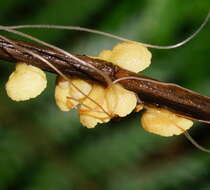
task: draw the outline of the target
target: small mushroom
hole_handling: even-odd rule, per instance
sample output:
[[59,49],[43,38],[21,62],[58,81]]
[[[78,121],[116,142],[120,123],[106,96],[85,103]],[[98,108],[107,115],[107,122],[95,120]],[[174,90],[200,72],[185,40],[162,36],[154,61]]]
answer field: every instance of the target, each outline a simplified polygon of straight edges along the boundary
[[86,81],[81,79],[69,79],[69,81],[66,80],[61,77],[60,76],[57,80],[56,84],[55,93],[55,97],[56,103],[61,110],[64,111],[68,111],[72,109],[82,101],[90,93],[92,89],[92,85]]
[[190,128],[193,124],[193,122],[191,120],[178,116],[175,114],[171,112],[164,109],[152,108],[147,108],[147,109],[143,114],[143,115],[141,119],[142,126],[146,131],[157,134],[163,136],[168,136],[179,135],[183,133]]
[[47,81],[45,73],[40,69],[31,65],[21,62],[20,62],[16,64],[16,68],[14,72],[10,75],[9,79],[6,84],[6,91],[8,95],[12,100],[17,101],[23,101],[28,100],[32,98],[34,98],[41,94],[44,89],[45,89],[47,85]]
[[137,73],[143,70],[148,67],[151,63],[151,59],[152,55],[148,49],[143,45],[141,43],[135,42],[123,42],[118,44],[112,49],[114,50],[106,50],[102,51],[99,55],[99,59],[100,58],[104,60],[112,62],[114,64],[119,66],[123,68]]

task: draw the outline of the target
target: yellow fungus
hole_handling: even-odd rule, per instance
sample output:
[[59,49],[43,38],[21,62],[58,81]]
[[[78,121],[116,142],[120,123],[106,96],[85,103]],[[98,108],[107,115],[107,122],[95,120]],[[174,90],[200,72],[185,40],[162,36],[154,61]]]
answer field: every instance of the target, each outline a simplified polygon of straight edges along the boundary
[[137,99],[135,93],[134,93],[131,91],[127,90],[124,88],[119,84],[114,84],[112,88],[107,89],[107,93],[106,98],[107,104],[112,113],[113,113],[121,117],[124,117],[132,112],[135,108],[137,104]]
[[[68,111],[72,109],[74,107],[79,104],[81,100],[87,96],[90,92],[92,88],[92,85],[86,81],[81,79],[69,79],[69,81],[66,80],[61,77],[59,77],[57,81],[56,87],[55,90],[55,97],[56,103],[58,106],[62,111]],[[76,89],[75,87],[76,85]]]
[[110,50],[104,50],[100,52],[98,57],[101,59],[106,60],[104,61],[109,61],[110,58],[112,54],[112,51]]
[[[105,102],[105,88],[99,85],[95,84],[94,84],[92,89],[89,95],[88,95],[89,98],[86,98],[82,103],[83,103],[80,108],[80,120],[83,125],[89,128],[92,128],[96,126],[98,122],[99,123],[102,123],[107,122],[111,119],[109,115],[106,113],[104,111],[108,112],[106,100]],[[94,102],[90,100],[94,100]]]
[[40,69],[22,62],[20,62],[16,64],[16,68],[14,72],[10,75],[8,82],[6,84],[6,91],[8,95],[12,100],[17,101],[24,101],[29,99],[34,98],[41,94],[41,92],[45,89],[47,85],[47,81],[45,73]]
[[114,64],[119,66],[123,68],[137,73],[143,70],[148,67],[151,63],[151,59],[152,55],[148,49],[143,45],[141,43],[133,42],[123,42],[118,44],[112,49],[114,50],[104,50],[99,54],[99,58],[104,60],[112,62]]
[[142,126],[146,131],[157,134],[163,136],[168,136],[179,135],[183,133],[184,131],[190,129],[193,124],[193,122],[191,120],[178,116],[173,113],[163,109],[153,108],[148,108],[143,114],[141,120]]

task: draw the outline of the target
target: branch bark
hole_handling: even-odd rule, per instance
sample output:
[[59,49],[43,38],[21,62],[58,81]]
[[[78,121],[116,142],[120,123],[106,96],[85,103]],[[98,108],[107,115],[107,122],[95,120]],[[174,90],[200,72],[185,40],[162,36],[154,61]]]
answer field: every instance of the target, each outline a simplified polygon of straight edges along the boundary
[[[78,58],[82,60],[100,70],[110,77],[112,81],[119,79],[123,77],[136,77],[140,80],[128,79],[130,80],[123,80],[119,82],[122,85],[127,89],[132,91],[136,93],[141,101],[147,106],[158,107],[164,108],[184,117],[203,122],[210,123],[210,98],[201,95],[197,93],[181,87],[175,84],[167,83],[161,83],[156,80],[137,74],[121,68],[108,62],[98,59],[91,58],[87,56],[83,55],[74,55]],[[45,47],[36,45],[31,43],[10,39],[14,43],[41,56],[48,61],[68,77],[77,77],[92,81],[97,82],[105,86],[106,83],[103,77],[93,69],[76,61],[73,59],[61,53],[50,48]],[[27,53],[22,51],[6,41],[0,37],[0,59],[11,62],[17,62],[22,61],[40,68],[45,71],[55,73],[55,71],[45,63],[33,56]],[[144,80],[149,79],[151,80]]]

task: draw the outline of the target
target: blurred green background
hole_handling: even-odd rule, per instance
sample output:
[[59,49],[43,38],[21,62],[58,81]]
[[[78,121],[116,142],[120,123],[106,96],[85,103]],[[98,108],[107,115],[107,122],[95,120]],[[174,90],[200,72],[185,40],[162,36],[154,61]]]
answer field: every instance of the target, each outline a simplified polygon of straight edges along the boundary
[[[76,112],[65,113],[58,110],[54,101],[54,87],[55,75],[48,74],[48,87],[40,97],[26,102],[12,102],[6,95],[4,86],[10,73],[14,69],[14,65],[1,61],[0,68],[1,79],[0,84],[1,89],[0,96],[0,190],[69,190],[74,189],[83,190],[128,190],[203,189],[210,189],[210,155],[199,150],[189,143],[184,136],[165,138],[144,131],[141,127],[139,114],[132,115],[119,121],[114,121],[104,125],[99,125],[94,129],[85,129],[79,122]],[[24,0],[0,0],[0,25],[39,24],[76,25],[106,31],[135,40],[160,45],[167,45],[175,43],[184,39],[189,35],[200,25],[210,8],[209,0],[196,1],[184,0],[114,0],[38,0],[34,1]],[[189,43],[182,47],[171,50],[151,50],[153,54],[153,65],[143,73],[162,81],[176,83],[210,97],[210,22],[201,33]],[[96,35],[80,32],[62,31],[39,29],[25,29],[24,31],[39,38],[72,52],[91,55],[96,55],[99,51],[110,48],[119,41]],[[210,125],[196,123],[189,133],[200,143],[206,146],[210,145]]]

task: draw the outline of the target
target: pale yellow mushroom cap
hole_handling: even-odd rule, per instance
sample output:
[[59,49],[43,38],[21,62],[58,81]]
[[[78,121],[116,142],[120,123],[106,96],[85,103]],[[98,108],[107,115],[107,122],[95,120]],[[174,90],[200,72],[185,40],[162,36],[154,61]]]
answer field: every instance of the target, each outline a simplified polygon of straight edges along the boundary
[[81,114],[80,112],[80,121],[82,125],[88,128],[94,128],[98,123],[102,123],[102,120],[96,118],[92,116],[90,116],[86,114]]
[[71,108],[67,106],[67,98],[69,95],[69,82],[65,80],[62,80],[62,78],[60,78],[57,80],[57,84],[55,90],[55,100],[57,105],[60,109],[62,111],[67,111],[71,110]]
[[142,118],[141,119],[142,126],[146,131],[157,134],[163,136],[168,136],[179,135],[183,133],[184,131],[190,129],[193,124],[194,123],[190,120],[178,116],[173,113],[163,109],[154,108],[156,109],[150,108],[148,108],[143,114]]
[[[110,121],[111,117],[107,116],[107,114],[103,113],[103,111],[101,111],[101,109],[97,109],[99,112],[96,111],[89,111],[85,113],[85,112],[80,112],[80,122],[82,123],[82,125],[84,125],[85,127],[87,127],[87,128],[94,128],[98,123],[106,123]],[[106,107],[102,105],[102,107]],[[101,112],[101,113],[98,113]]]
[[124,88],[119,84],[114,84],[112,88],[106,89],[107,90],[106,95],[107,105],[111,112],[121,117],[124,117],[132,112],[135,108],[137,104],[137,99],[135,93],[134,93],[131,91],[127,90]]
[[[90,99],[86,98],[81,106],[80,111],[80,120],[82,124],[88,128],[92,128],[96,126],[98,124],[96,123],[101,123],[108,122],[110,119],[109,115],[108,115],[100,108],[102,107],[108,113],[107,106],[105,99],[105,88],[99,85],[95,84],[94,83],[92,90],[89,95],[88,95]],[[94,100],[94,103],[92,100],[91,102],[91,99]]]
[[101,59],[112,62],[114,64],[119,66],[123,68],[137,73],[143,70],[148,67],[151,63],[152,54],[150,52],[145,46],[140,43],[136,42],[123,42],[118,44],[112,49],[114,50],[104,50],[100,52],[99,57]]
[[137,73],[143,70],[148,67],[151,63],[151,58],[152,56],[149,50],[144,46],[140,43],[134,42],[124,42],[117,45],[113,48],[111,56],[109,57],[109,61],[123,68]]
[[[109,121],[112,117],[117,116],[123,117],[129,114],[134,110],[138,111],[144,108],[138,104],[138,108],[136,108],[137,104],[137,98],[134,92],[125,89],[119,84],[113,84],[112,87],[106,88],[100,85],[94,84],[89,89],[86,84],[81,82],[84,81],[79,79],[73,83],[79,88],[87,91],[82,91],[87,94],[89,98],[83,96],[78,90],[72,86],[68,93],[68,86],[64,85],[63,89],[59,86],[59,82],[56,90],[64,94],[60,95],[57,91],[56,96],[57,96],[56,101],[59,107],[63,110],[67,111],[71,109],[79,103],[73,99],[81,100],[81,105],[79,110],[80,116],[80,122],[88,128],[93,128],[99,123],[104,123]],[[138,72],[149,66],[151,59],[151,53],[142,44],[133,42],[124,42],[115,46],[112,51],[110,50],[105,50],[100,53],[98,57],[91,57],[94,58],[98,58],[103,60],[112,62],[114,64],[118,65],[123,68],[127,69],[131,71]],[[69,97],[73,97],[74,99],[66,98]],[[94,100],[94,102],[90,100]],[[100,108],[103,107],[103,109]]]
[[72,79],[71,81],[73,85],[70,84],[69,94],[71,98],[72,97],[82,100],[80,99],[82,99],[86,97],[90,92],[92,89],[92,85],[88,82],[84,80],[80,79]]
[[45,89],[47,85],[47,81],[45,73],[40,69],[36,67],[21,62],[16,64],[16,70],[11,74],[7,83],[6,84],[6,91],[8,95],[12,100],[17,101],[24,101],[29,99],[34,98],[41,94],[41,92]]
[[112,88],[106,88],[106,89],[103,87],[98,85],[94,85],[93,89],[89,95],[89,97],[102,106],[103,108],[107,113],[106,113],[97,105],[89,99],[86,98],[82,105],[80,109],[80,120],[83,125],[89,128],[93,128],[94,127],[99,123],[103,123],[108,122],[111,118],[112,116],[117,115],[121,117],[123,117],[131,113],[135,108],[137,103],[137,99],[134,93],[125,89],[119,84],[114,84]]
[[112,54],[112,51],[110,50],[104,50],[99,53],[99,58],[105,60],[105,61],[109,61],[110,58]]
[[[66,80],[61,77],[60,76],[57,80],[57,82],[55,90],[55,98],[57,106],[63,111],[68,111],[72,109],[74,107],[79,104],[79,100],[80,101],[88,95],[92,89],[92,85],[86,81],[85,80],[77,79],[69,79],[69,81]],[[78,88],[77,90],[75,87],[75,86]],[[79,88],[81,91],[81,92],[78,90]]]

